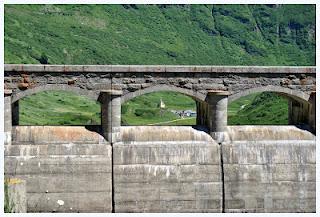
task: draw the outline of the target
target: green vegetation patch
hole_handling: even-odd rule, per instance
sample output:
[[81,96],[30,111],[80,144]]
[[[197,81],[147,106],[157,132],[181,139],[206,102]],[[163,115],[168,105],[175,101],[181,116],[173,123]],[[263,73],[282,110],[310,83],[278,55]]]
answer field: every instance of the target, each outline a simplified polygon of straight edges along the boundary
[[38,63],[59,64],[162,64],[201,65],[315,65],[315,5],[309,5],[11,5],[5,4],[5,31],[4,39],[5,51],[5,63],[23,63],[34,64]]
[[[182,119],[176,120],[181,118],[170,110],[191,110],[195,111],[196,107],[195,101],[192,98],[179,93],[167,91],[161,91],[159,92],[151,93],[140,96],[133,99],[129,101],[122,105],[122,125],[145,125],[149,124],[166,125],[196,125],[195,119],[188,119],[188,121]],[[160,109],[160,100],[162,99],[166,106],[164,109]]]
[[231,125],[288,125],[288,100],[283,97],[277,95],[274,93],[264,92],[260,94],[253,94],[246,97],[241,98],[235,101],[229,105],[228,116],[228,124]]
[[19,102],[19,125],[97,125],[101,124],[101,120],[100,115],[101,111],[100,104],[92,100],[82,96],[80,96],[70,92],[60,91],[45,91],[21,99]]

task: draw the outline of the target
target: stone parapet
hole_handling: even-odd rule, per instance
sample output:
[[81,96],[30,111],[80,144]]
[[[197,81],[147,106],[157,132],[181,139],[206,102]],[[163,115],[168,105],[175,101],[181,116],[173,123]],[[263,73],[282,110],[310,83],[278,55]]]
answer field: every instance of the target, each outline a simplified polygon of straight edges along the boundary
[[64,73],[71,72],[157,72],[161,73],[168,72],[187,72],[194,73],[198,72],[227,73],[295,73],[302,73],[304,74],[315,73],[316,70],[314,66],[249,66],[219,66],[197,65],[53,65],[19,64],[5,64],[4,70],[8,72],[10,71],[23,72],[60,72]]

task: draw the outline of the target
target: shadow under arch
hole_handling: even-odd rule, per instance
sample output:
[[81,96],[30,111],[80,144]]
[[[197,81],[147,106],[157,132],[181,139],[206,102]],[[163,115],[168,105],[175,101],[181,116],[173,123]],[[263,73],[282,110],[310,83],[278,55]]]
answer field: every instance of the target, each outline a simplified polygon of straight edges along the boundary
[[240,98],[241,97],[249,95],[254,93],[267,92],[271,92],[276,93],[283,96],[294,100],[300,102],[305,103],[309,103],[309,101],[310,95],[299,90],[294,90],[287,88],[270,85],[266,86],[248,89],[235,94],[230,95],[228,98],[228,104]]
[[200,102],[204,102],[206,97],[206,95],[198,92],[183,88],[175,87],[177,86],[167,85],[157,85],[143,89],[138,90],[134,92],[131,92],[126,94],[121,97],[121,104],[123,104],[128,101],[136,97],[149,93],[161,91],[168,91],[177,92],[188,96],[192,98],[196,101]]
[[45,85],[39,86],[15,93],[12,94],[11,103],[14,103],[25,97],[41,92],[46,91],[65,91],[72,92],[78,95],[81,95],[93,100],[98,101],[98,94],[100,93],[96,93],[96,92],[84,89],[81,89],[81,88],[68,85],[61,85],[51,84],[47,84]]

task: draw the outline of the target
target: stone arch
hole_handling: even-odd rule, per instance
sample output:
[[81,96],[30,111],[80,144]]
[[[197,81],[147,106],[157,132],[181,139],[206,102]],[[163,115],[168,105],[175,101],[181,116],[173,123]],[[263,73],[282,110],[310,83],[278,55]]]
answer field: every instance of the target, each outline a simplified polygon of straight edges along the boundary
[[206,95],[207,94],[205,94],[190,90],[191,89],[180,88],[175,86],[169,85],[156,85],[144,89],[136,90],[138,91],[128,93],[122,96],[121,103],[122,104],[136,97],[149,93],[161,91],[171,91],[180,93],[191,97],[196,101],[201,102],[205,101]]
[[84,96],[96,101],[97,101],[99,93],[92,91],[87,90],[85,89],[81,89],[81,88],[68,85],[63,85],[49,84],[45,84],[47,85],[39,86],[22,91],[12,94],[11,104],[25,97],[35,94],[39,92],[45,91],[56,90],[60,90],[72,92],[76,94]]
[[306,93],[299,90],[294,90],[287,88],[277,86],[267,85],[269,86],[265,86],[253,88],[238,92],[238,93],[233,94],[228,97],[228,103],[230,103],[234,101],[235,100],[239,99],[239,98],[250,94],[262,92],[272,92],[277,93],[286,97],[290,98],[299,102],[308,103],[310,96],[310,95]]

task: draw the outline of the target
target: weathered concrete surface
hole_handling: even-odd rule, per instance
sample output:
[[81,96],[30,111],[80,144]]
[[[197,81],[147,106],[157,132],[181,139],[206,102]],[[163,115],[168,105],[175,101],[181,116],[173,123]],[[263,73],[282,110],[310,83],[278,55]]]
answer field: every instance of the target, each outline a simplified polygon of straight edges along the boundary
[[5,179],[5,183],[7,186],[7,191],[8,192],[4,191],[5,197],[9,202],[9,206],[13,209],[9,212],[16,213],[26,213],[27,211],[27,205],[26,184],[25,180],[22,180],[18,178],[12,177]]
[[316,169],[315,136],[308,132],[292,126],[236,126],[232,127],[228,127],[229,134],[232,141],[228,142],[222,144],[222,149],[224,173],[225,205],[225,212],[315,212],[316,208],[315,204],[316,200]]
[[218,145],[209,135],[204,132],[195,130],[191,127],[159,127],[122,127],[121,131],[123,142],[113,144],[114,174],[114,196],[115,212],[222,212],[222,190],[220,158],[220,150]]
[[113,90],[109,90],[107,91],[101,91],[99,98],[99,100],[101,104],[101,122],[102,134],[111,144],[120,140],[121,115],[121,99],[122,91]]
[[5,145],[9,145],[11,144],[12,134],[11,136],[12,126],[12,119],[11,100],[11,96],[5,96],[4,99],[4,143]]
[[250,141],[273,140],[297,140],[295,141],[302,140],[315,140],[315,135],[306,130],[303,130],[296,127],[288,125],[288,126],[283,125],[283,126],[258,125],[257,125],[246,125],[242,126],[228,126],[227,129],[228,134],[231,141]]
[[5,174],[26,180],[27,212],[109,212],[113,211],[118,212],[315,212],[315,171],[316,167],[315,136],[311,133],[293,126],[227,126],[227,133],[230,140],[219,145],[206,132],[187,127],[140,126],[136,127],[121,127],[121,142],[114,143],[112,147],[98,133],[87,130],[83,127],[45,127],[17,126],[12,129],[12,143],[5,145]]
[[88,131],[83,127],[40,127],[19,126],[12,129],[13,141],[11,145],[5,145],[5,174],[14,176],[26,180],[27,196],[27,212],[112,212],[112,181],[111,146],[97,133]]

